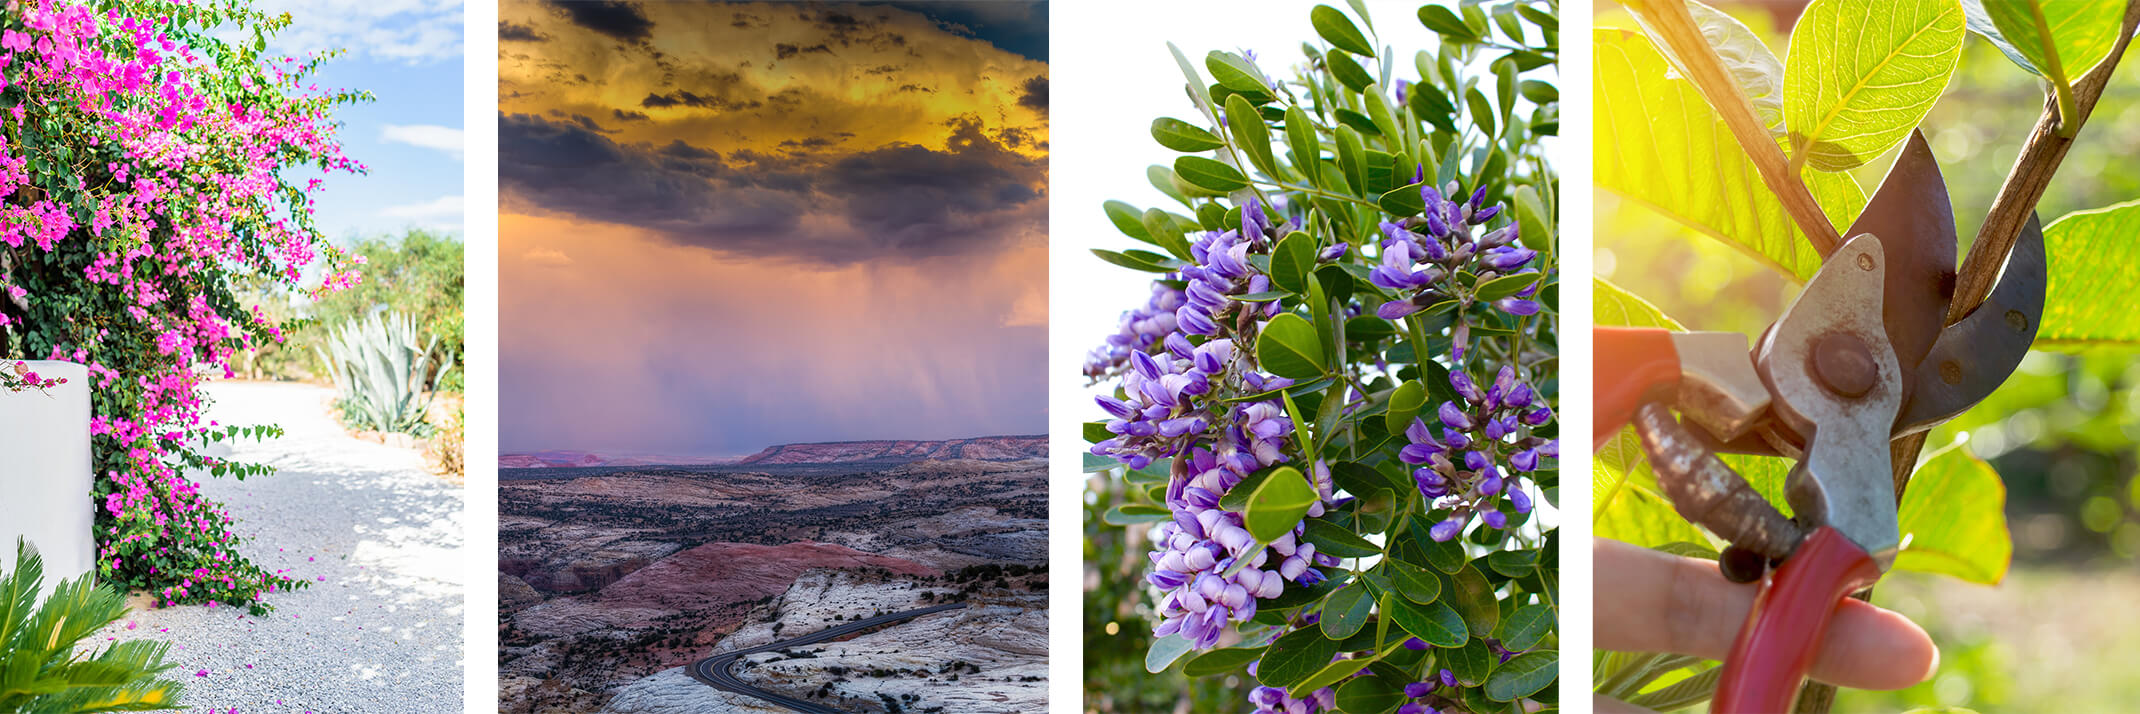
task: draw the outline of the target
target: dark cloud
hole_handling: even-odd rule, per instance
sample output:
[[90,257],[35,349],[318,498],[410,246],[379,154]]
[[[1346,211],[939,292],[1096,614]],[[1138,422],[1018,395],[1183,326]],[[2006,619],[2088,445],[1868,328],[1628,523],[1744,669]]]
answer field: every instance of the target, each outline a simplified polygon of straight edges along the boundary
[[1044,115],[1048,113],[1049,101],[1049,81],[1047,75],[1040,75],[1031,78],[1023,83],[1023,91],[1018,101],[1019,105],[1036,110]]
[[584,115],[573,113],[569,114],[558,110],[552,110],[548,113],[554,117],[569,122],[583,129],[599,133],[613,133],[612,131],[603,127],[591,118]]
[[762,104],[756,100],[736,100],[713,96],[700,95],[686,90],[680,90],[667,94],[650,94],[641,102],[641,106],[649,108],[666,108],[684,106],[722,111],[732,111],[758,108]]
[[936,90],[916,84],[909,83],[898,87],[896,91],[904,93],[935,93]]
[[532,26],[519,24],[508,21],[500,21],[499,26],[499,40],[505,41],[540,42],[550,40],[549,36],[541,34]]
[[[807,156],[784,160],[740,150],[724,156],[679,142],[662,147],[620,144],[578,123],[525,115],[500,116],[500,188],[523,205],[593,220],[648,228],[674,243],[732,253],[837,265],[876,260],[914,259],[976,253],[999,248],[1007,237],[1045,229],[1044,163],[1009,151],[972,118],[956,120],[946,150],[899,143],[821,163],[803,164]],[[833,136],[794,140],[794,148],[832,145]]]
[[646,113],[635,111],[629,111],[621,109],[613,109],[612,112],[615,118],[621,121],[636,122],[649,121],[650,117]]
[[786,149],[808,151],[829,148],[837,145],[855,136],[852,132],[839,132],[829,136],[815,136],[797,140],[783,140],[780,145]]
[[989,0],[929,0],[894,2],[890,6],[928,17],[944,30],[960,35],[978,38],[1006,51],[1040,62],[1048,62],[1048,2]]
[[887,64],[863,70],[866,74],[877,75],[886,75],[898,72],[901,68]]
[[650,38],[653,25],[636,3],[619,0],[582,1],[578,0],[548,0],[553,12],[587,29],[627,42],[639,42]]
[[802,54],[817,53],[832,54],[831,50],[826,43],[821,43],[807,47],[784,43],[780,43],[775,45],[776,59],[787,59]]

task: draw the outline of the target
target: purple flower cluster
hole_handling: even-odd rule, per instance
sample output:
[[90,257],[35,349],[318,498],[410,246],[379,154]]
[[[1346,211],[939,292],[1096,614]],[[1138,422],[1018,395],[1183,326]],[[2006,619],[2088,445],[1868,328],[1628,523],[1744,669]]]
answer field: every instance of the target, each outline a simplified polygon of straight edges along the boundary
[[1409,443],[1399,451],[1400,460],[1416,466],[1414,480],[1421,493],[1438,507],[1452,510],[1450,518],[1430,528],[1430,536],[1437,541],[1450,541],[1462,532],[1475,514],[1488,528],[1505,529],[1509,518],[1502,505],[1519,514],[1531,512],[1533,505],[1522,475],[1537,470],[1545,458],[1558,458],[1557,440],[1529,435],[1529,430],[1548,423],[1554,415],[1528,384],[1518,383],[1514,368],[1504,365],[1490,386],[1482,391],[1462,369],[1450,373],[1450,382],[1461,401],[1444,401],[1435,412],[1443,432],[1437,436],[1424,418],[1417,419],[1405,432]]
[[[1458,682],[1452,669],[1440,669],[1437,678],[1407,684],[1403,691],[1406,698],[1413,700],[1427,699],[1435,696],[1436,689],[1445,688],[1452,690],[1451,694],[1435,698],[1445,702],[1457,699]],[[1426,703],[1418,701],[1410,701],[1397,710],[1398,714],[1440,714],[1440,710]]]
[[1282,687],[1259,686],[1250,692],[1249,700],[1256,708],[1253,714],[1312,714],[1335,709],[1335,690],[1326,686],[1313,692],[1305,699],[1292,699]]
[[[1504,205],[1482,206],[1486,190],[1482,185],[1465,201],[1445,199],[1441,191],[1430,185],[1423,185],[1420,190],[1426,206],[1423,216],[1380,224],[1383,233],[1381,263],[1370,272],[1370,282],[1399,296],[1381,305],[1375,312],[1384,319],[1396,320],[1448,299],[1460,299],[1467,308],[1471,300],[1449,276],[1469,270],[1479,282],[1511,274],[1538,270],[1528,265],[1538,254],[1518,243],[1518,226],[1512,220],[1474,237],[1473,232],[1503,213]],[[1494,308],[1512,315],[1534,315],[1541,307],[1531,298],[1537,289],[1535,284],[1518,294],[1493,301]],[[1453,181],[1446,188],[1451,196],[1457,195],[1459,188]]]
[[1130,369],[1124,373],[1121,383],[1123,399],[1102,395],[1095,399],[1111,417],[1105,427],[1116,436],[1093,445],[1091,453],[1117,459],[1133,469],[1142,469],[1157,459],[1172,456],[1209,428],[1208,412],[1191,398],[1210,392],[1214,379],[1222,375],[1237,352],[1231,339],[1216,339],[1194,347],[1180,332],[1164,337],[1165,351],[1158,358],[1138,349],[1129,352]]
[[[1267,544],[1257,542],[1244,526],[1243,515],[1220,507],[1222,497],[1251,473],[1284,460],[1277,444],[1291,433],[1291,423],[1269,401],[1242,407],[1216,451],[1199,447],[1177,461],[1167,500],[1174,518],[1155,525],[1149,535],[1155,549],[1149,555],[1154,567],[1146,580],[1163,591],[1160,603],[1161,622],[1153,632],[1159,638],[1180,632],[1197,650],[1212,647],[1231,624],[1250,621],[1257,609],[1256,599],[1278,597],[1288,579],[1308,586],[1324,579],[1316,567],[1337,565],[1339,558],[1318,552],[1302,539],[1303,525]],[[1308,509],[1310,517],[1323,514],[1334,490],[1326,467],[1319,463],[1311,471],[1321,498]]]
[[1100,379],[1127,363],[1132,352],[1145,351],[1170,335],[1177,333],[1176,311],[1184,305],[1186,300],[1184,291],[1164,281],[1153,281],[1151,295],[1146,304],[1135,309],[1124,312],[1119,321],[1117,333],[1108,337],[1103,345],[1088,354],[1083,373],[1089,378]]
[[[1186,267],[1180,273],[1187,282],[1185,291],[1186,303],[1176,311],[1176,321],[1182,331],[1198,335],[1213,335],[1219,332],[1219,321],[1225,319],[1236,302],[1230,296],[1271,290],[1269,276],[1255,270],[1247,260],[1250,249],[1263,247],[1273,229],[1259,202],[1252,200],[1242,208],[1242,228],[1238,231],[1204,232],[1188,248],[1196,263]],[[1276,301],[1258,306],[1252,305],[1246,309],[1260,309],[1265,317],[1274,316],[1280,308]]]

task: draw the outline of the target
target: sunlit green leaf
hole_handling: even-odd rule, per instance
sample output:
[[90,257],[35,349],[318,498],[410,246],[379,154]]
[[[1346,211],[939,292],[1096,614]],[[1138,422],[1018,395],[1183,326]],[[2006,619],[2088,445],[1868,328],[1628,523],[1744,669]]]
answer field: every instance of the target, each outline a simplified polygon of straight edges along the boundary
[[1967,21],[1957,0],[1816,0],[1807,7],[1793,31],[1786,63],[1784,98],[1793,162],[1826,171],[1839,171],[1859,166],[1904,139],[1942,94],[1958,63]]
[[2021,66],[2054,82],[2071,83],[2106,59],[2117,41],[2125,8],[2121,3],[2095,0],[1982,0],[1981,4],[1973,2],[1999,31],[1996,37],[1986,35],[2005,51],[2010,50],[2028,59]]
[[2048,276],[2045,309],[2034,346],[2047,349],[2075,349],[2107,343],[2140,344],[2140,312],[2116,296],[2128,295],[2140,276],[2140,199],[2098,209],[2067,214],[2044,228]]
[[1905,545],[1893,564],[1896,569],[1947,574],[1973,582],[1995,584],[2006,574],[2012,551],[2012,542],[2004,514],[2005,486],[1990,465],[1968,453],[1965,447],[1946,450],[1923,464],[1912,477],[1897,515]]
[[[1725,125],[1692,83],[1673,74],[1669,64],[1645,35],[1625,30],[1603,29],[1595,31],[1595,177],[1597,185],[1734,247],[1797,280],[1806,280],[1820,267],[1820,258]],[[1866,200],[1862,189],[1847,175],[1811,171],[1803,175],[1807,187],[1834,225],[1848,226],[1863,209]]]

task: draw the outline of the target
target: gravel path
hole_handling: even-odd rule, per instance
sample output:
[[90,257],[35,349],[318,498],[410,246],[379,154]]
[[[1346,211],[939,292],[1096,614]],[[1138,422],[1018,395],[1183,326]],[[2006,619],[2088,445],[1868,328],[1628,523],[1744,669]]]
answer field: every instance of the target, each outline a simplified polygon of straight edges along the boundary
[[265,566],[312,582],[307,589],[268,596],[275,611],[257,619],[235,608],[190,606],[133,612],[98,637],[163,639],[173,642],[174,676],[187,682],[184,700],[194,712],[458,712],[463,710],[463,489],[427,472],[418,451],[352,439],[327,414],[331,390],[303,385],[268,383],[220,383],[206,389],[216,400],[209,416],[227,425],[280,424],[287,436],[269,443],[243,443],[231,450],[236,459],[275,465],[279,472],[246,480],[201,478],[201,491],[226,505],[248,543],[240,549]]

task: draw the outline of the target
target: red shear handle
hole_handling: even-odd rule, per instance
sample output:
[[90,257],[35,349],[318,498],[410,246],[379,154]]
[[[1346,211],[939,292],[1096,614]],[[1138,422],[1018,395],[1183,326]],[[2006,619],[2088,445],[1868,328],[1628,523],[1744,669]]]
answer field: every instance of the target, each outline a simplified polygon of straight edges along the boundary
[[1595,411],[1594,416],[1594,444],[1601,444],[1630,422],[1636,409],[1657,390],[1676,388],[1681,378],[1681,366],[1670,331],[1657,328],[1634,328],[1593,326]]
[[1715,714],[1762,714],[1787,712],[1800,685],[1811,667],[1833,615],[1847,596],[1876,582],[1881,572],[1870,556],[1832,527],[1823,526],[1814,531],[1771,578],[1765,578],[1746,624],[1741,628],[1728,657],[1710,710]]

